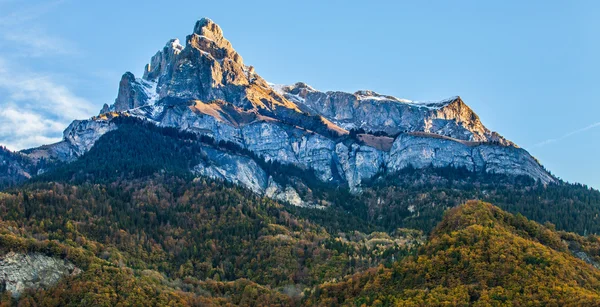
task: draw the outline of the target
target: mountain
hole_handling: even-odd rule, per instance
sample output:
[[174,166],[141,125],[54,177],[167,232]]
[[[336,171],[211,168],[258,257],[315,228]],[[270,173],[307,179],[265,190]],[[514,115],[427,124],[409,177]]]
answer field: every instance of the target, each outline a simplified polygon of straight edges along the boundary
[[[74,161],[52,166],[43,173],[32,178],[26,182],[62,182],[70,184],[99,183],[105,184],[125,180],[136,180],[157,174],[171,174],[192,180],[202,180],[208,177],[235,184],[256,192],[265,184],[269,187],[263,195],[293,205],[312,204],[306,210],[298,209],[302,215],[323,225],[339,225],[333,228],[325,226],[332,232],[354,230],[367,230],[360,225],[372,225],[391,233],[399,227],[418,229],[428,233],[442,218],[444,211],[472,199],[479,199],[493,203],[510,212],[522,214],[541,223],[551,222],[559,229],[585,234],[600,233],[600,192],[580,184],[557,183],[545,184],[526,176],[473,172],[465,168],[406,168],[400,171],[379,174],[376,178],[363,182],[360,193],[352,192],[346,187],[321,181],[314,173],[293,165],[264,160],[252,152],[233,143],[216,141],[212,138],[171,127],[160,127],[147,120],[131,116],[119,116],[111,120],[114,129],[102,135],[88,151]],[[351,224],[344,218],[351,216],[354,220]],[[280,187],[286,187],[284,192],[276,193]],[[255,180],[258,176],[268,182]]]
[[319,206],[300,197],[297,189],[268,175],[257,159],[291,165],[314,173],[321,182],[346,187],[355,193],[362,191],[362,183],[385,173],[393,173],[406,168],[451,167],[477,172],[528,176],[544,184],[557,182],[529,153],[484,126],[477,115],[458,97],[435,102],[417,102],[365,91],[353,93],[335,92],[321,92],[303,83],[285,86],[271,84],[258,75],[254,67],[247,65],[224,36],[220,27],[209,19],[203,18],[196,23],[192,34],[187,36],[184,47],[177,39],[169,40],[164,48],[158,51],[146,66],[142,78],[137,78],[131,73],[125,73],[120,81],[118,94],[114,103],[103,107],[99,115],[87,120],[76,120],[65,130],[62,142],[22,151],[35,163],[42,158],[51,161],[74,161],[90,150],[101,135],[118,128],[113,119],[126,116],[140,118],[162,127],[171,127],[212,138],[216,143],[226,143],[242,149],[251,156],[217,150],[208,155],[209,159],[189,168],[193,173],[244,185],[257,193],[302,206]]
[[119,305],[220,306],[380,306],[599,305],[600,290],[600,192],[584,185],[566,183],[551,175],[526,151],[485,126],[459,96],[435,102],[417,102],[364,90],[353,93],[319,91],[306,84],[278,85],[265,81],[233,48],[218,25],[208,19],[200,19],[183,45],[174,38],[153,56],[140,78],[128,72],[122,76],[114,103],[104,105],[97,117],[74,121],[66,128],[62,142],[15,152],[0,147],[0,305],[40,306]]
[[577,258],[569,249],[569,235],[559,233],[527,220],[522,216],[509,214],[490,204],[473,201],[450,210],[415,256],[410,256],[396,263],[389,268],[381,267],[351,276],[340,282],[326,283],[316,288],[307,301],[307,305],[318,306],[510,306],[600,306],[600,272],[591,264]]

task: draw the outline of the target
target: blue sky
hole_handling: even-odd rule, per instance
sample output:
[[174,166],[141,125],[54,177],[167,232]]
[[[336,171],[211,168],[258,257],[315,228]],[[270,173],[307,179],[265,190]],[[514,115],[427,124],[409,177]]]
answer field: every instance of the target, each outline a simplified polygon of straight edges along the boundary
[[0,0],[0,143],[16,150],[57,141],[70,120],[95,115],[104,103],[113,103],[121,74],[128,70],[139,76],[152,55],[171,38],[185,39],[198,18],[209,17],[220,25],[236,50],[268,81],[276,83],[306,82],[318,89],[351,91],[366,89],[413,100],[435,100],[458,95],[479,114],[484,124],[527,149],[557,176],[569,181],[581,182],[599,188],[600,120],[599,87],[600,57],[600,1],[590,1],[241,1],[179,1],[168,3],[161,1],[34,1]]

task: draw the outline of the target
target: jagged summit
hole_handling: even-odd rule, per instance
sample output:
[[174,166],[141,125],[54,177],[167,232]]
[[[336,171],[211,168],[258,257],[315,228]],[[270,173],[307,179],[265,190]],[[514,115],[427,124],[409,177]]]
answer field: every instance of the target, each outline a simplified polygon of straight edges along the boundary
[[[437,102],[418,102],[364,90],[351,93],[336,91],[322,92],[302,82],[287,86],[268,83],[250,66],[246,65],[227,39],[218,25],[204,17],[196,23],[184,46],[173,38],[154,55],[146,66],[142,78],[137,78],[131,73],[125,73],[121,79],[116,100],[112,105],[105,105],[100,115],[89,120],[75,121],[66,129],[63,142],[27,151],[31,157],[45,157],[63,160],[74,160],[89,150],[100,136],[119,127],[110,120],[117,116],[135,116],[165,127],[172,127],[231,143],[265,160],[294,165],[312,171],[323,182],[349,186],[352,191],[359,191],[361,182],[384,172],[395,172],[407,167],[463,167],[471,171],[526,175],[546,183],[555,180],[532,156],[498,134],[486,128],[472,109],[459,96]],[[290,187],[277,185],[251,158],[216,152],[208,155],[211,161],[192,168],[194,173],[243,184],[258,193],[301,205],[305,204]]]
[[162,51],[158,51],[152,58],[150,62],[145,67],[144,72],[143,79],[150,81],[155,81],[166,68],[167,64],[171,62],[173,57],[180,53],[184,47],[180,44],[179,39],[170,39],[166,44]]
[[[146,67],[143,79],[137,79],[127,76],[126,83],[120,83],[119,97],[112,107],[103,108],[102,112],[111,111],[124,111],[150,104],[143,101],[152,97],[158,100],[168,97],[186,100],[199,100],[205,102],[217,100],[225,101],[246,111],[253,110],[265,116],[276,117],[294,125],[303,121],[304,114],[323,118],[334,131],[357,129],[394,134],[410,131],[438,134],[465,141],[492,142],[508,145],[513,144],[485,128],[473,111],[457,97],[437,102],[418,102],[364,90],[353,93],[335,92],[321,92],[302,82],[287,86],[269,84],[257,74],[253,67],[244,65],[242,58],[223,35],[221,28],[210,19],[204,18],[196,22],[193,33],[186,38],[186,47],[180,46],[177,40],[171,40],[154,56]],[[392,105],[385,102],[397,102]]]
[[194,28],[194,33],[186,37],[186,44],[198,49],[209,53],[218,60],[222,60],[226,58],[232,60],[236,63],[243,66],[243,61],[241,57],[233,48],[230,42],[223,37],[223,33],[220,27],[211,20],[206,18],[203,18],[197,22]]
[[211,20],[207,18],[202,18],[195,23],[193,34],[203,37],[216,43],[220,47],[225,48],[232,49],[231,44],[228,40],[224,38],[222,28]]
[[219,25],[215,23],[209,18],[204,17],[196,22],[194,29],[194,34],[202,35],[207,36],[212,39],[223,39],[223,34],[222,30]]

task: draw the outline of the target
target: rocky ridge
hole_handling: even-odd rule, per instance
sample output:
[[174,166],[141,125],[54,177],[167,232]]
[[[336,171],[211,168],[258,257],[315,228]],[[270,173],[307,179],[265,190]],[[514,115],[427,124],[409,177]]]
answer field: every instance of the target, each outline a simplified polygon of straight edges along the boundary
[[[361,182],[384,171],[391,172],[407,167],[464,167],[470,170],[528,176],[545,183],[556,181],[529,153],[484,126],[477,115],[458,97],[435,102],[417,102],[367,91],[349,92],[321,92],[304,83],[282,86],[268,83],[258,75],[253,67],[247,65],[224,36],[220,27],[209,19],[203,18],[197,22],[191,35],[187,36],[185,47],[174,38],[154,55],[145,68],[142,79],[128,72],[122,76],[115,104],[104,106],[99,115],[89,120],[75,121],[66,129],[63,142],[26,151],[29,156],[36,159],[43,157],[67,161],[75,159],[88,151],[102,134],[117,128],[110,120],[115,116],[134,116],[146,119],[160,126],[173,127],[233,143],[265,159],[313,170],[321,181],[348,185],[352,191],[360,191]],[[209,155],[214,163],[197,165],[191,170],[197,174],[225,180],[243,185],[258,193],[300,205],[306,205],[290,187],[278,185],[249,157],[216,151]]]
[[345,129],[363,129],[367,131],[382,132],[393,135],[404,132],[419,131],[447,136],[466,141],[489,142],[513,146],[515,145],[498,134],[487,129],[481,122],[478,116],[464,103],[460,97],[455,97],[435,102],[418,102],[379,94],[375,92],[366,90],[350,93],[329,91],[324,93],[317,90],[304,83],[300,82],[290,86],[272,86],[276,91],[288,99],[297,103],[304,109],[322,115]]

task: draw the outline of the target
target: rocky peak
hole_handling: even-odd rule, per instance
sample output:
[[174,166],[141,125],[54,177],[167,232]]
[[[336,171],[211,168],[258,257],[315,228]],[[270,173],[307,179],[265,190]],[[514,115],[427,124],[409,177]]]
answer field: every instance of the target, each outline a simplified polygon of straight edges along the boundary
[[257,109],[273,111],[280,105],[287,109],[298,110],[297,106],[274,92],[267,84],[255,71],[254,67],[245,65],[242,58],[223,35],[221,28],[210,19],[204,18],[196,22],[193,33],[186,37],[186,46],[182,47],[177,40],[170,40],[164,48],[155,54],[145,69],[143,81],[156,82],[156,90],[149,94],[156,95],[157,101],[167,97],[180,99],[185,101],[196,100],[207,102],[218,100],[226,101],[245,110]]
[[101,111],[125,111],[143,106],[147,104],[153,94],[149,89],[151,86],[142,82],[141,80],[136,79],[134,75],[130,72],[126,72],[122,77],[120,82],[118,95],[113,106],[105,110],[105,108]]
[[99,114],[102,114],[110,112],[110,106],[108,104],[104,103],[102,109],[101,109]]
[[165,70],[168,64],[172,61],[173,57],[179,54],[184,48],[180,43],[179,39],[170,39],[163,48],[163,49],[159,51],[152,57],[150,62],[145,66],[143,78],[149,81],[155,81]]
[[403,99],[399,99],[395,97],[387,95],[382,95],[376,92],[369,90],[359,90],[354,93],[355,96],[360,100],[387,100],[391,101],[408,102],[412,102],[409,100]]
[[[489,130],[484,126],[479,117],[459,96],[436,103],[429,103],[428,106],[434,109],[426,121],[425,131],[449,136],[468,141],[483,142],[489,142],[509,146],[515,146],[513,143],[507,140],[497,133]],[[458,134],[447,133],[446,131],[457,131],[462,129],[462,132]]]
[[[124,74],[120,82],[119,92],[114,104],[103,108],[104,114],[88,121],[76,121],[65,131],[64,141],[53,147],[57,157],[75,158],[88,151],[102,134],[118,128],[111,122],[112,113],[141,117],[162,126],[172,127],[213,137],[216,141],[231,142],[267,160],[314,170],[318,178],[325,182],[346,182],[353,191],[357,191],[362,181],[384,171],[398,171],[406,167],[464,167],[470,170],[531,176],[544,182],[553,182],[553,178],[526,152],[485,127],[477,115],[458,96],[435,102],[421,102],[398,98],[368,90],[349,93],[338,91],[321,92],[302,82],[287,86],[269,84],[257,74],[252,66],[244,65],[242,59],[223,35],[221,28],[209,19],[201,19],[195,24],[193,33],[187,36],[186,47],[181,46],[178,40],[169,40],[165,46],[153,56],[141,80],[130,73]],[[255,169],[245,169],[235,166],[248,165],[247,158],[233,157],[221,159],[223,153],[215,152],[213,162],[220,160],[219,169],[212,169],[208,164],[195,167],[194,172],[214,177],[221,173],[223,179],[249,186],[256,191],[266,192],[268,179]],[[352,128],[365,131],[352,138],[349,132]],[[274,196],[286,187],[280,186]]]
[[358,90],[360,91],[356,91],[354,94],[358,96],[381,96],[381,95],[373,91],[369,90]]
[[197,35],[206,37],[206,38],[211,40],[218,44],[221,47],[231,47],[230,42],[224,38],[222,29],[215,23],[210,19],[206,18],[202,18],[195,23],[193,34]]
[[243,67],[243,61],[241,57],[233,48],[230,42],[223,37],[223,33],[220,27],[210,19],[206,18],[203,18],[196,22],[193,34],[187,37],[187,44],[192,46],[192,47],[211,54],[216,59],[221,60],[228,58]]
[[224,39],[222,30],[219,25],[218,25],[208,18],[204,17],[197,21],[194,28],[194,33],[199,35],[206,36],[213,40],[220,40]]

